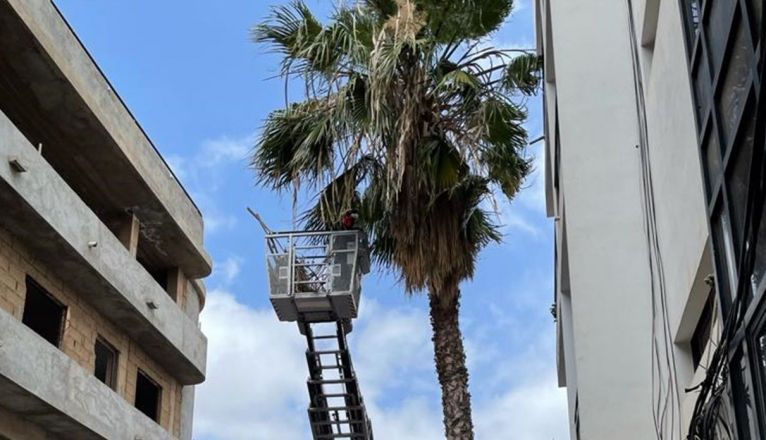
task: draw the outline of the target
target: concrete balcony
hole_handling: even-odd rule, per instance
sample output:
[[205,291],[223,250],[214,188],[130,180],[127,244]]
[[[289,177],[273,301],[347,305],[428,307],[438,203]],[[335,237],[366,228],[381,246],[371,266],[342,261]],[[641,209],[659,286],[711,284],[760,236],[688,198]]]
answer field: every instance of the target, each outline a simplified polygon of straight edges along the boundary
[[9,410],[45,427],[50,432],[61,437],[81,440],[102,439],[137,440],[173,440],[170,434],[135,408],[64,354],[0,308],[0,404]]
[[[0,224],[28,245],[30,252],[61,280],[75,290],[100,313],[111,320],[142,347],[146,353],[160,363],[184,385],[197,384],[204,380],[207,341],[196,324],[187,316],[94,213],[78,196],[1,111],[0,114],[0,206],[4,215],[0,215]],[[20,172],[10,165],[11,158],[15,158],[26,171]]]

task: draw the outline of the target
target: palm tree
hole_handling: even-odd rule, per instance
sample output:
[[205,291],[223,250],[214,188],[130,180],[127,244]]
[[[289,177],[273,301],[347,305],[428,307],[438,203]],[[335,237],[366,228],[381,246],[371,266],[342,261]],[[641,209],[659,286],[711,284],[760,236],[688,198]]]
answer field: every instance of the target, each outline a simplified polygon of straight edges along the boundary
[[300,84],[303,99],[269,114],[251,159],[260,184],[278,191],[292,190],[316,194],[301,219],[307,229],[334,228],[345,211],[357,208],[362,226],[370,235],[373,261],[399,275],[407,293],[428,291],[436,368],[442,391],[445,433],[448,439],[473,439],[473,430],[465,355],[459,323],[460,282],[473,276],[479,250],[502,237],[486,208],[493,205],[497,193],[513,199],[532,166],[524,151],[527,141],[524,100],[538,89],[539,57],[525,51],[490,47],[487,36],[500,27],[512,10],[513,0],[362,0],[339,3],[325,24],[301,1],[273,8],[268,18],[252,29],[255,42],[267,44],[282,56],[281,71],[286,86]]

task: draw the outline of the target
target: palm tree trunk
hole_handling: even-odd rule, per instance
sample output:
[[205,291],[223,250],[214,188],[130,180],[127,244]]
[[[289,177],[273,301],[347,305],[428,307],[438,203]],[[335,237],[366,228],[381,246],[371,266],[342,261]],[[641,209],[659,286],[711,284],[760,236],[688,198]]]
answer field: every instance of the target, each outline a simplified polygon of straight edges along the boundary
[[[461,332],[459,326],[459,293],[455,294],[431,291],[429,296],[430,302],[430,312],[433,335],[432,340],[434,344],[435,363],[439,381],[442,391],[443,418],[446,440],[470,440],[474,439],[471,411],[470,394],[468,388],[468,373]],[[452,299],[445,301],[443,294]],[[458,292],[457,287],[452,292]]]

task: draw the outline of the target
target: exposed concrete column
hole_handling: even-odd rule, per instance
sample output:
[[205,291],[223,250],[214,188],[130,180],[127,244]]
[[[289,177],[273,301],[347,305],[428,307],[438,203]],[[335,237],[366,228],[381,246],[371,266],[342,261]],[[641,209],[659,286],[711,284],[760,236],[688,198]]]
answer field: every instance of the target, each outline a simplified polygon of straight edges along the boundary
[[181,425],[180,440],[192,440],[194,407],[195,393],[195,386],[183,386],[181,392],[182,397],[181,402]]
[[167,291],[170,296],[177,304],[182,305],[186,294],[187,278],[181,269],[177,267],[168,270],[167,279]]
[[204,305],[206,295],[205,286],[201,279],[190,280],[190,281],[187,287],[187,294],[182,308],[192,321],[198,322],[200,313]]
[[116,222],[117,231],[116,235],[120,241],[134,258],[136,257],[140,231],[140,223],[137,217],[132,213],[127,213],[126,217]]

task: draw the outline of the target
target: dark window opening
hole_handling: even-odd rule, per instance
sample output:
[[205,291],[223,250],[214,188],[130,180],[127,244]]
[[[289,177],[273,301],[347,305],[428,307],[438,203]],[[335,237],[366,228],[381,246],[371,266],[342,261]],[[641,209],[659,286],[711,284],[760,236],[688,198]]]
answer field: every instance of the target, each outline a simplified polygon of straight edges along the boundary
[[150,270],[149,272],[152,277],[160,286],[163,290],[167,291],[168,285],[168,271],[164,269],[158,269],[154,270]]
[[692,354],[693,365],[695,370],[698,368],[710,339],[713,322],[713,313],[715,305],[714,296],[711,291],[711,293],[702,311],[699,319],[694,331],[690,342]]
[[689,39],[693,42],[693,36],[696,35],[697,31],[699,27],[700,19],[700,12],[701,12],[699,0],[683,0],[683,6],[685,9],[685,16],[687,23],[686,25],[688,29]]
[[695,31],[699,25],[700,15],[700,5],[698,0],[689,0],[689,10],[692,24]]
[[736,251],[741,253],[742,242],[744,234],[745,214],[745,208],[748,194],[750,171],[753,155],[753,148],[755,129],[754,109],[751,95],[751,101],[743,115],[743,119],[740,124],[736,142],[733,147],[734,149],[727,163],[726,184],[731,212],[733,235]]
[[148,261],[147,259],[140,255],[138,255],[137,260],[151,276],[162,288],[163,290],[167,291],[168,281],[168,270],[163,268],[159,268]]
[[144,414],[159,424],[159,412],[161,401],[162,388],[153,380],[147,375],[143,371],[139,370],[137,375],[135,399],[135,407]]
[[54,346],[59,347],[61,341],[63,330],[63,326],[66,308],[30,277],[26,276],[26,296],[22,320],[23,323]]
[[761,24],[762,26],[761,20],[763,8],[763,0],[747,0],[748,5],[749,15],[751,19],[751,29],[753,33],[754,45],[757,45],[761,38],[760,36]]
[[94,375],[102,382],[112,389],[116,389],[117,364],[118,356],[117,350],[112,346],[101,338],[97,338],[94,349],[95,359],[95,364]]

